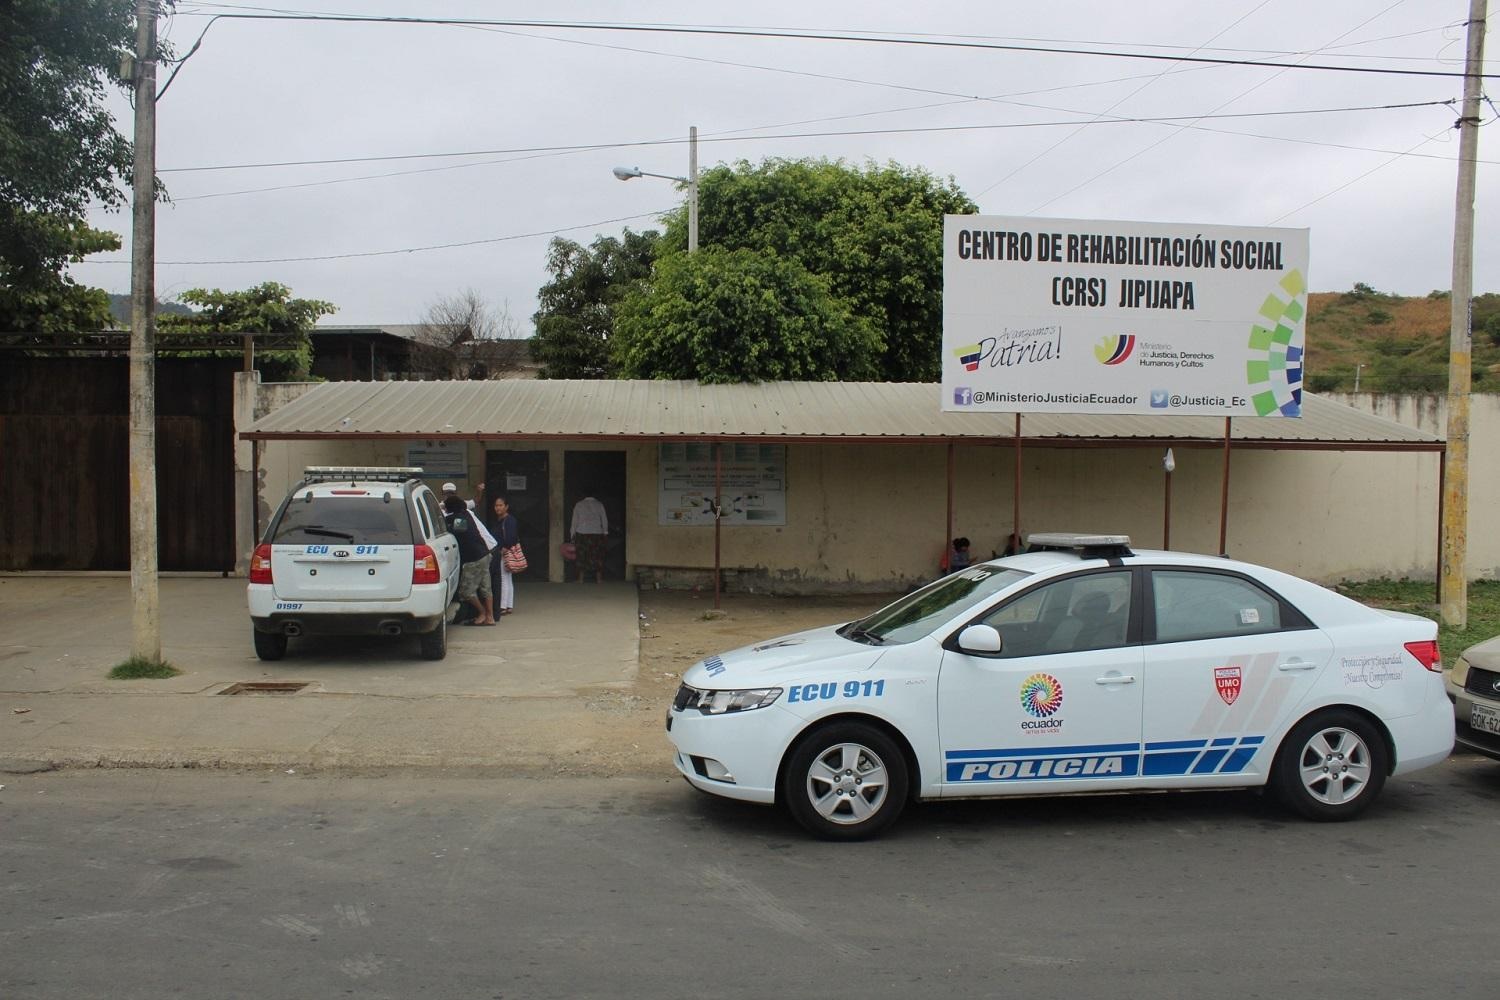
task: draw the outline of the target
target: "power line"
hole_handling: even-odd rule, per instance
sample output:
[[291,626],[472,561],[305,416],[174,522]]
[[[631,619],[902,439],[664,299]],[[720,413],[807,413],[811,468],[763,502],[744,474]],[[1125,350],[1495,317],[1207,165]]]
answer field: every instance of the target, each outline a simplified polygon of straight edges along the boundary
[[[666,209],[657,211],[550,230],[434,245],[339,254],[302,256],[298,257],[220,260],[176,261],[156,261],[157,265],[189,266],[230,265],[310,262],[398,255],[499,243],[546,236],[649,218],[659,218],[672,210]],[[128,264],[131,260],[124,258],[101,258],[77,262],[85,264]]]
[[[1164,144],[1186,129],[1182,126],[1131,154],[1119,160],[1032,209],[1030,214],[1035,214],[1047,206],[1086,187],[1127,163]],[[1288,67],[1283,68],[1213,108],[1210,114],[1217,113],[1287,72]],[[1334,37],[1330,43],[1339,41],[1383,16],[1406,1],[1396,0],[1390,5],[1351,28]]]
[[[282,21],[517,28],[549,28],[566,30],[839,42],[964,50],[1021,52],[1233,66],[1262,67],[1335,72],[1463,79],[1466,74],[1460,71],[1404,69],[1385,67],[1340,66],[1321,63],[1290,64],[1272,61],[1053,46],[1007,44],[991,42],[845,33],[648,24],[498,19],[406,17],[335,14],[227,13],[216,15],[220,20]],[[1496,78],[1499,74],[1477,74],[1482,79]]]
[[[493,155],[573,152],[681,144],[687,140],[671,138],[605,143],[503,148],[422,153],[209,165],[158,169],[159,174],[346,164]],[[722,136],[700,139],[700,144],[739,142],[772,139],[847,137],[1034,128],[1076,125],[1077,121],[1048,121],[944,126],[761,134],[750,136]],[[1452,105],[1453,99],[1391,104],[1201,115],[1123,117],[1110,116],[1104,119],[1108,124],[1142,124],[1232,118],[1261,118],[1393,110]]]

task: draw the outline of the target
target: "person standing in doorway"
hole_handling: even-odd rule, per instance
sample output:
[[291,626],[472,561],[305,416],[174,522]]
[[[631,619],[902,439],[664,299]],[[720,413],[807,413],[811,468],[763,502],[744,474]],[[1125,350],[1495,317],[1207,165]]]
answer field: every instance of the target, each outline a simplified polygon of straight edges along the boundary
[[492,506],[492,534],[496,537],[498,546],[491,561],[491,571],[494,591],[500,615],[511,615],[514,610],[514,591],[513,574],[505,564],[504,551],[520,542],[518,520],[509,512],[508,497],[501,495],[494,498]]
[[608,531],[607,515],[603,504],[593,496],[593,491],[587,489],[583,498],[573,508],[569,539],[576,545],[576,563],[578,570],[578,582],[583,582],[587,573],[592,571],[596,583],[601,583]]

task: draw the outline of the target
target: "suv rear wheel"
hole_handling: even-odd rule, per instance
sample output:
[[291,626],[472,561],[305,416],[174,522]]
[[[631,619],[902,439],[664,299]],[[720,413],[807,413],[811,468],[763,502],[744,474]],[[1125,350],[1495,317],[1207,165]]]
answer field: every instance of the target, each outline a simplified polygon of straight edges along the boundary
[[437,627],[431,631],[419,636],[422,657],[431,660],[441,660],[445,658],[446,652],[446,615],[440,621]]
[[285,654],[287,647],[287,638],[284,634],[264,632],[254,629],[252,631],[255,651],[259,659],[267,661],[280,660]]

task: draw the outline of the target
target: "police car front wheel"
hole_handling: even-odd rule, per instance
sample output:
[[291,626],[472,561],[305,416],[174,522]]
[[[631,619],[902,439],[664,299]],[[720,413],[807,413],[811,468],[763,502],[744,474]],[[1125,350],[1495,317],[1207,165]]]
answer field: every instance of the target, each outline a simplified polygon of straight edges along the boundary
[[1309,819],[1331,821],[1350,819],[1364,811],[1379,793],[1389,768],[1385,743],[1377,729],[1360,714],[1344,710],[1323,711],[1301,721],[1289,732],[1276,759],[1272,779],[1273,787],[1285,805]]
[[825,724],[802,738],[792,750],[782,777],[781,797],[795,820],[808,831],[824,839],[855,840],[874,836],[894,822],[904,808],[908,793],[908,771],[905,757],[894,741],[875,727],[855,722]]

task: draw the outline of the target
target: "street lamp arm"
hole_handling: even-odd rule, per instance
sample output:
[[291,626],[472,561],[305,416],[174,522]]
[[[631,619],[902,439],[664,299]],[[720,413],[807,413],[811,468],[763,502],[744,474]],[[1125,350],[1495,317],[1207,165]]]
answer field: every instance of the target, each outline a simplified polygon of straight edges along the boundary
[[685,177],[655,173],[644,171],[639,168],[615,167],[612,171],[616,177],[623,181],[640,177],[653,177],[670,180],[685,184],[691,183],[690,179]]

